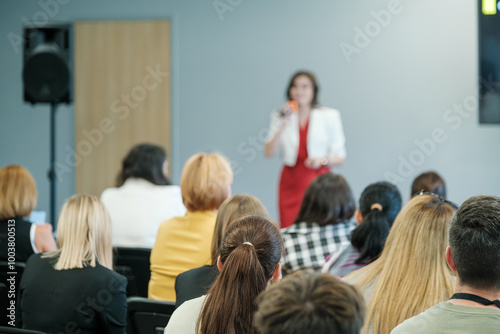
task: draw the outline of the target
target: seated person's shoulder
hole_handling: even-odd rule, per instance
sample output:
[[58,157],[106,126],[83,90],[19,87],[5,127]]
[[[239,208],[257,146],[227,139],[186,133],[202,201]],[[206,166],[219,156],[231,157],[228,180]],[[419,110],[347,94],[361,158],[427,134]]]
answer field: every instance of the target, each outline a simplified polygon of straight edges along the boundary
[[119,284],[123,284],[127,282],[127,278],[120,274],[103,266],[99,266],[100,271],[99,276],[107,280],[108,281],[112,280],[121,283]]
[[[452,327],[447,325],[453,325],[453,318],[456,316],[449,312],[448,307],[452,305],[446,302],[441,303],[436,305],[413,317],[406,320],[395,328],[391,333],[400,334],[413,333],[417,334],[422,333],[430,334],[435,333],[454,333],[455,331]],[[465,315],[461,314],[458,316],[462,317]]]

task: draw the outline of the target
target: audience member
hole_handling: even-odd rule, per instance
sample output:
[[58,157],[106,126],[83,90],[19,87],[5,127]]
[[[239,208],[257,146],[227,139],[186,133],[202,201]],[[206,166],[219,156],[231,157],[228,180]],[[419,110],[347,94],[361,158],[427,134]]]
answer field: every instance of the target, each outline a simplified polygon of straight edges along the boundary
[[435,195],[420,195],[412,199],[401,211],[396,218],[390,231],[384,248],[379,258],[365,267],[347,276],[346,281],[359,287],[368,305],[368,312],[364,330],[368,333],[388,333],[400,323],[436,304],[450,298],[453,288],[453,274],[446,264],[445,255],[448,239],[448,229],[450,221],[455,211],[452,205]]
[[258,216],[248,216],[231,224],[227,229],[222,240],[220,252],[217,262],[217,266],[221,272],[206,296],[187,301],[174,312],[165,330],[165,334],[174,333],[181,333],[185,334],[194,333],[258,333],[253,326],[253,316],[256,310],[256,305],[255,301],[258,295],[268,287],[271,281],[276,281],[280,278],[281,270],[280,259],[283,253],[283,243],[278,227],[268,219]]
[[492,196],[474,196],[464,202],[451,221],[449,232],[449,245],[446,250],[446,260],[451,269],[457,274],[455,293],[450,300],[443,302],[408,320],[394,329],[391,333],[424,333],[428,334],[439,333],[495,333],[500,326],[500,262],[500,197]]
[[217,211],[224,200],[230,196],[233,174],[229,162],[223,157],[217,154],[200,153],[189,158],[184,167],[181,177],[181,190],[183,202],[188,211],[185,216],[172,218],[163,222],[159,228],[156,241],[151,253],[151,275],[148,294],[150,298],[171,301],[176,301],[174,285],[177,275],[191,269],[212,264],[210,253]]
[[85,195],[75,195],[68,200],[62,209],[58,223],[58,238],[60,245],[60,250],[42,255],[34,255],[29,258],[22,278],[17,303],[21,310],[16,315],[20,325],[24,328],[50,333],[125,333],[127,304],[126,295],[126,279],[112,270],[111,226],[107,210],[97,197]]
[[438,195],[443,198],[447,198],[446,188],[445,183],[443,179],[440,175],[433,171],[429,171],[421,174],[414,179],[411,189],[411,197],[413,197],[421,191],[427,191]]
[[265,207],[256,197],[245,194],[237,194],[225,200],[218,210],[212,242],[211,249],[211,260],[212,264],[189,270],[178,275],[175,282],[176,303],[176,307],[178,307],[187,300],[193,299],[206,294],[218,275],[219,271],[216,265],[223,235],[228,225],[236,220],[249,215],[258,215],[268,218],[268,213]]
[[57,246],[52,233],[52,226],[47,223],[39,225],[31,223],[28,218],[37,205],[37,191],[35,181],[29,171],[21,166],[17,165],[9,165],[0,169],[0,260],[4,261],[8,261],[9,245],[9,231],[14,231],[15,241],[15,262],[26,262],[30,255],[36,253],[40,253],[57,250]]
[[171,184],[167,177],[167,163],[165,149],[152,144],[141,144],[132,148],[122,162],[122,169],[118,177],[117,188],[108,188],[101,194],[101,199],[109,211],[113,230],[112,242],[114,246],[127,247],[152,248],[156,239],[156,234],[161,223],[167,219],[185,214],[186,210],[182,202],[180,187]]
[[395,218],[401,209],[402,201],[401,194],[395,185],[387,182],[378,182],[368,186],[363,192],[360,198],[359,205],[359,210],[356,211],[355,216],[360,225],[352,232],[351,239],[351,244],[344,245],[342,250],[338,250],[330,255],[322,270],[324,272],[329,272],[334,275],[342,277],[356,270],[361,268],[378,258],[384,246],[387,236]]
[[352,286],[329,274],[310,273],[305,271],[299,271],[288,276],[278,284],[272,286],[260,295],[257,300],[258,308],[254,318],[254,323],[260,334],[301,334],[305,333],[324,334],[359,334],[363,323],[365,311],[365,305],[362,295]]
[[283,267],[283,274],[289,274],[300,269],[321,270],[327,256],[338,249],[343,244],[348,244],[351,233],[357,225],[350,221],[355,211],[355,203],[349,186],[343,176],[330,173],[326,173],[319,176],[311,182],[304,196],[299,213],[293,225],[282,230],[286,254]]

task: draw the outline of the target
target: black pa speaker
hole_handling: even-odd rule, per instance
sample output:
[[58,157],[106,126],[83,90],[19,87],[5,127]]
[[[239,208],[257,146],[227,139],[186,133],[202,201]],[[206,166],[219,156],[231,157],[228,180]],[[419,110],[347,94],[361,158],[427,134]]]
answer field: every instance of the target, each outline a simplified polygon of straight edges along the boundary
[[72,99],[71,46],[71,36],[72,30],[70,24],[62,24],[60,25],[47,25],[43,27],[25,27],[23,32],[24,36],[24,63],[22,76],[24,89],[24,100],[31,103],[70,103]]

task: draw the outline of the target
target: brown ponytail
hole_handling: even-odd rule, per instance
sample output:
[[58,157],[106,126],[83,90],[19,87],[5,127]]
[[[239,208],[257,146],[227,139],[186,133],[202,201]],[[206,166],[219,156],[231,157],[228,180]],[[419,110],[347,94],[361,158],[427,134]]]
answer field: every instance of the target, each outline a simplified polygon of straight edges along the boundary
[[209,291],[203,309],[197,322],[197,333],[207,334],[216,333],[256,333],[253,324],[253,315],[256,310],[255,299],[266,287],[280,261],[283,251],[283,242],[279,230],[276,225],[267,219],[259,216],[248,216],[231,224],[226,231],[221,244],[220,260],[222,264],[221,273]]

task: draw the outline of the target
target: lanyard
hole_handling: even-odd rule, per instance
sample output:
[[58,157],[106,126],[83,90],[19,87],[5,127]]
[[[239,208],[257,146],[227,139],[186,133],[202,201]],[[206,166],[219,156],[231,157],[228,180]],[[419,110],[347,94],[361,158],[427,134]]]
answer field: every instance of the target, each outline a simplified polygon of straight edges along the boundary
[[456,293],[449,299],[461,299],[473,301],[482,304],[486,306],[495,304],[499,309],[500,307],[500,300],[496,300],[492,301],[481,297],[476,295],[465,293]]

